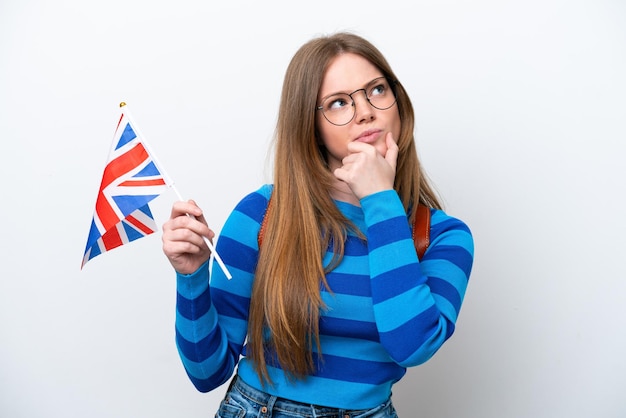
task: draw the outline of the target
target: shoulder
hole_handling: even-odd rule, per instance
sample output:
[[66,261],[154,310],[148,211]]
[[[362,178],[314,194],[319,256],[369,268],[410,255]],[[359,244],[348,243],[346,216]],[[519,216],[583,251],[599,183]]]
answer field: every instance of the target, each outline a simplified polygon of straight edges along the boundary
[[274,186],[270,184],[263,184],[261,187],[245,196],[235,207],[235,211],[243,214],[259,222],[260,224],[266,209]]
[[445,230],[454,229],[465,230],[466,232],[471,234],[469,227],[465,222],[460,219],[455,217],[448,214],[443,210],[439,209],[434,209],[430,208],[431,218],[431,229],[438,229]]
[[474,251],[474,243],[472,233],[468,225],[463,221],[446,213],[445,211],[437,209],[431,209],[431,218],[430,227],[431,245],[454,246],[461,247],[470,254],[473,255]]
[[252,265],[257,256],[251,252],[258,250],[257,238],[268,204],[272,189],[272,185],[264,185],[256,190],[246,195],[238,202],[226,221],[221,231],[218,241],[218,251],[222,250],[226,253],[223,257],[224,261],[228,263],[229,254],[238,254],[239,262],[246,258]]

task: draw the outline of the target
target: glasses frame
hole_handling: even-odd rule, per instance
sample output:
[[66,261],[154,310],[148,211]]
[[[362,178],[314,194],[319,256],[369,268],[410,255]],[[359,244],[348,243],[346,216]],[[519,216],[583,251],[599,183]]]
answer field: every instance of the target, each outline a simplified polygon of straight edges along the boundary
[[[394,106],[397,102],[397,96],[395,90],[395,85],[397,84],[397,80],[391,80],[385,76],[381,76],[371,80],[366,87],[358,89],[350,93],[336,93],[331,95],[324,99],[321,105],[315,107],[316,111],[321,111],[325,119],[330,123],[336,126],[344,126],[348,124],[354,120],[356,113],[356,106],[354,98],[352,96],[359,91],[363,91],[366,99],[369,104],[374,108],[378,110],[386,110]],[[351,101],[351,106],[353,109],[353,114],[351,118],[346,122],[342,124],[338,124],[332,121],[328,118],[323,110],[324,104],[329,98],[334,96],[338,94],[345,94],[350,97]],[[376,81],[381,79],[385,79],[389,85],[389,86],[394,97],[394,101],[388,106],[384,108],[380,108],[376,106],[371,102],[367,92],[367,86],[375,85]]]

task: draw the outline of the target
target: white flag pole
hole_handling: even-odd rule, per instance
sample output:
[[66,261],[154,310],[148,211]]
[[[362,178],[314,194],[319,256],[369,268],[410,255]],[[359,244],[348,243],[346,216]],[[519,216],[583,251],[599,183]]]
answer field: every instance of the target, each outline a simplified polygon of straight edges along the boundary
[[[124,109],[124,112],[137,134],[141,139],[148,153],[152,158],[159,171],[163,176],[166,183],[175,193],[180,201],[184,200],[177,189],[174,183],[166,172],[164,171],[162,166],[147,141],[145,136],[140,132],[139,128],[132,117],[125,102],[121,102],[119,107]],[[211,252],[211,256],[214,257],[220,267],[228,279],[232,279],[232,276],[211,242],[208,238],[203,236],[204,240]],[[194,215],[187,214],[186,215],[195,219]]]

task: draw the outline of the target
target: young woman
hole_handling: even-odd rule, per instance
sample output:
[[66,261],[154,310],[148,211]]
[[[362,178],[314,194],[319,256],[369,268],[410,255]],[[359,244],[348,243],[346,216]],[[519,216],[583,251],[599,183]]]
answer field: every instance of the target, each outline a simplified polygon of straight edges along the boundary
[[[473,263],[473,240],[467,225],[444,212],[419,163],[414,138],[414,116],[411,101],[382,54],[370,42],[354,34],[339,33],[310,40],[297,51],[286,71],[275,137],[274,184],[263,186],[242,199],[226,221],[216,248],[234,278],[228,280],[216,265],[209,278],[209,250],[202,237],[214,238],[195,202],[176,202],[163,229],[163,248],[177,274],[176,342],[186,371],[197,389],[205,393],[227,382],[238,369],[216,417],[270,416],[276,418],[305,416],[396,417],[391,400],[392,385],[401,379],[407,368],[427,361],[453,333]],[[429,248],[419,260],[412,233],[418,205],[426,205],[430,216]]]

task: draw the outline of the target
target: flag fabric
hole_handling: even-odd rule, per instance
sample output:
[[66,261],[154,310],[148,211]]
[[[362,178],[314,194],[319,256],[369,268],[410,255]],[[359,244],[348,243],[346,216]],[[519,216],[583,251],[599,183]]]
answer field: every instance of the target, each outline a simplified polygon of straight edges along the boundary
[[103,253],[153,233],[158,229],[148,203],[166,190],[169,185],[167,178],[159,168],[144,139],[139,136],[128,115],[122,111],[114,136],[107,164],[104,170],[81,268],[91,259]]

